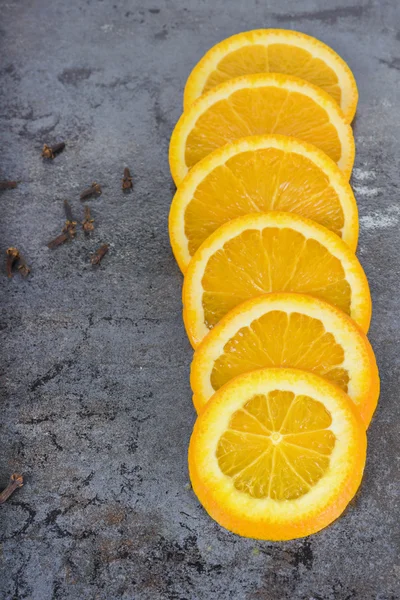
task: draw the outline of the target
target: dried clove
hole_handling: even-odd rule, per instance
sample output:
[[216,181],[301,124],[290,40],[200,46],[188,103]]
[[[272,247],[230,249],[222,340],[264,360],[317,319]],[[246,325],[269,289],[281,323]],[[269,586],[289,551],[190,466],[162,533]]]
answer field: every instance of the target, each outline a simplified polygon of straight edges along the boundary
[[66,217],[66,221],[62,231],[66,233],[72,238],[75,236],[76,232],[76,227],[77,223],[78,222],[73,219],[72,210],[70,205],[67,200],[64,200],[64,208]]
[[48,248],[53,249],[61,245],[70,239],[74,238],[76,234],[76,229],[77,221],[74,220],[71,207],[68,201],[64,199],[64,208],[66,219],[65,224],[62,230],[61,234],[47,244]]
[[94,218],[91,218],[91,215],[90,208],[87,204],[85,207],[85,217],[83,222],[82,223],[82,227],[85,233],[86,234],[90,233],[89,232],[94,230]]
[[25,277],[30,273],[30,269],[26,263],[22,255],[18,249],[14,247],[7,248],[6,255],[7,255],[6,264],[7,275],[10,279],[12,276],[12,271],[14,266],[16,266],[20,274]]
[[81,193],[80,198],[82,201],[88,199],[93,196],[100,196],[102,192],[100,184],[98,184],[95,182],[93,182],[90,188],[88,188]]
[[3,504],[13,493],[17,488],[23,487],[23,475],[16,473],[11,475],[9,484],[7,486],[0,494],[0,504]]
[[28,276],[30,272],[30,268],[29,268],[21,254],[20,253],[19,262],[17,268],[22,277],[26,277]]
[[105,244],[101,246],[91,258],[91,261],[92,265],[98,265],[101,261],[109,249],[109,244]]
[[19,258],[20,255],[18,249],[14,247],[9,247],[6,251],[6,266],[7,276],[12,279],[12,270],[14,265]]
[[129,190],[133,187],[131,174],[129,168],[126,167],[124,170],[124,175],[122,181],[122,190],[125,191]]
[[49,146],[46,144],[44,144],[42,152],[42,157],[48,159],[54,159],[56,155],[60,153],[64,150],[65,146],[65,142],[61,142],[61,143],[56,144],[53,146]]
[[58,236],[47,244],[47,245],[49,249],[53,249],[61,245],[70,239],[71,239],[68,233],[64,232]]
[[0,190],[13,189],[17,187],[18,183],[17,181],[1,180],[0,181]]

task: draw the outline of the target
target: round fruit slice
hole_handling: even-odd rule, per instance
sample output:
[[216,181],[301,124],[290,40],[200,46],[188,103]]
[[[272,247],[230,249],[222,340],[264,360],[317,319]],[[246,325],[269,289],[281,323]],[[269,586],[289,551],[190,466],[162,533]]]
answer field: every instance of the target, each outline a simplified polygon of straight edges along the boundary
[[296,139],[278,135],[266,135],[243,138],[216,150],[203,159],[192,168],[175,194],[170,211],[169,226],[172,248],[179,265],[184,273],[191,258],[204,240],[220,226],[231,219],[253,212],[284,211],[293,212],[312,219],[336,233],[355,251],[358,237],[358,214],[356,202],[351,187],[336,164],[322,151],[311,145]]
[[355,155],[354,141],[352,129],[345,121],[341,110],[331,96],[317,87],[299,78],[278,74],[257,74],[235,78],[217,86],[199,98],[180,118],[172,134],[169,152],[170,169],[175,182],[178,186],[189,170],[204,157],[217,148],[236,139],[252,135],[276,133],[296,137],[317,146],[336,162],[347,178],[350,177]]
[[379,393],[379,376],[374,354],[369,341],[353,320],[338,309],[322,301],[307,295],[284,293],[272,293],[246,301],[228,313],[206,337],[195,353],[191,368],[191,384],[194,395],[193,400],[199,414],[213,394],[230,380],[244,373],[266,367],[289,367],[312,372],[329,380],[345,391],[357,407],[366,426],[369,424],[377,404]]
[[299,32],[275,29],[262,29],[240,33],[222,41],[209,50],[193,69],[186,83],[184,95],[184,106],[185,110],[200,96],[219,84],[236,77],[249,74],[272,72],[298,76],[321,88],[332,96],[342,109],[347,122],[351,122],[355,114],[358,98],[357,86],[353,75],[347,64],[331,48],[315,38]]
[[291,213],[271,212],[263,214],[250,214],[228,222],[213,233],[197,251],[190,263],[184,279],[183,294],[183,315],[187,333],[193,346],[197,346],[209,331],[233,308],[246,300],[270,292],[293,292],[309,294],[333,304],[349,315],[367,332],[371,315],[371,301],[368,283],[364,272],[356,256],[338,236],[315,222]]
[[216,393],[196,422],[189,446],[189,472],[194,491],[209,515],[224,527],[240,535],[259,539],[286,540],[305,536],[316,532],[327,526],[341,514],[359,487],[366,459],[366,439],[365,428],[356,408],[344,392],[329,382],[311,373],[288,369],[264,369],[242,375],[229,383]]

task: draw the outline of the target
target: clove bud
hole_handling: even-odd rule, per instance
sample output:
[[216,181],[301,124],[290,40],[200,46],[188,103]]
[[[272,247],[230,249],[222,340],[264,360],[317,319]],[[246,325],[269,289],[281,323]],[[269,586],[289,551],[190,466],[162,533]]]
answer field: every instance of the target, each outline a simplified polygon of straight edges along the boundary
[[85,233],[86,234],[90,233],[89,232],[94,230],[94,218],[91,218],[91,215],[90,208],[87,204],[85,207],[85,217],[83,222],[82,223],[82,227]]
[[22,255],[18,249],[14,247],[11,247],[6,250],[6,267],[7,275],[10,279],[12,276],[12,271],[15,265],[20,273],[25,278],[30,272],[30,270],[24,259]]
[[6,266],[7,276],[12,279],[12,270],[14,265],[19,258],[19,252],[17,248],[13,247],[9,247],[6,251]]
[[61,245],[66,242],[66,241],[75,238],[77,221],[74,220],[71,207],[66,199],[64,202],[64,208],[66,219],[65,224],[62,230],[61,234],[47,244],[48,248],[53,249]]

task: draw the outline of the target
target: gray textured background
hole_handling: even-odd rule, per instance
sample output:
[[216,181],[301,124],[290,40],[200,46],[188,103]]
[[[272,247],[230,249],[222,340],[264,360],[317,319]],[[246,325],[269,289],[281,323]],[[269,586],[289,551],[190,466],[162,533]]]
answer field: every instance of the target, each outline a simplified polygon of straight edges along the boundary
[[[5,486],[11,471],[23,471],[27,482],[0,511],[2,529],[0,598],[4,599],[55,600],[210,600],[392,600],[400,598],[399,522],[399,265],[400,13],[398,0],[187,0],[29,0],[0,1],[1,123],[0,177],[22,180],[18,189],[0,193],[2,230],[1,253],[10,245],[18,245],[33,268],[29,278],[7,280],[1,266],[1,357],[3,380],[0,484]],[[188,486],[186,451],[194,417],[188,379],[191,351],[182,326],[180,311],[181,276],[168,247],[167,214],[174,188],[170,180],[167,156],[169,135],[180,113],[183,85],[192,66],[213,43],[240,30],[270,26],[297,29],[316,36],[334,47],[350,63],[359,84],[360,100],[355,126],[357,157],[352,181],[358,201],[361,220],[359,255],[370,281],[375,310],[370,337],[376,351],[382,379],[381,403],[369,431],[368,463],[362,488],[342,518],[326,530],[308,539],[284,543],[255,542],[227,533],[208,518]],[[80,220],[83,212],[78,193],[94,180],[103,184],[104,194],[91,203],[97,231],[87,240],[80,233],[75,241],[51,252],[45,244],[58,233],[63,223],[62,199],[69,198]],[[39,158],[43,142],[67,140],[66,151],[51,163]],[[97,270],[89,266],[89,255],[103,242],[110,242],[111,250]],[[119,189],[123,166],[129,165],[134,177],[134,192],[124,196]]]

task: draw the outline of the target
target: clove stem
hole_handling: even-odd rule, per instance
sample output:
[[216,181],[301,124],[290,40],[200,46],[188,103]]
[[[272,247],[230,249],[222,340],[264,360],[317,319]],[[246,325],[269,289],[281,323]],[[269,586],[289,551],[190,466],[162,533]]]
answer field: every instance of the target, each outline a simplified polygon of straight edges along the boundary
[[9,484],[7,486],[0,494],[0,504],[3,504],[13,493],[17,488],[23,487],[23,475],[16,473],[11,475]]
[[93,182],[90,188],[88,188],[81,193],[80,198],[82,201],[88,199],[93,196],[97,196],[101,195],[102,192],[100,184],[98,184],[95,182]]
[[17,181],[0,180],[0,190],[13,189],[17,187],[18,183]]
[[68,233],[64,232],[58,236],[47,244],[47,245],[49,249],[53,249],[61,245],[67,241],[71,237]]
[[72,221],[74,220],[72,214],[72,210],[70,205],[68,201],[66,200],[64,200],[64,208],[67,221],[73,222]]
[[91,260],[92,265],[98,265],[101,261],[109,249],[109,244],[105,244],[100,247],[92,257]]
[[122,188],[124,191],[128,190],[132,188],[132,179],[131,174],[129,168],[126,167],[124,170],[124,175],[122,181]]

